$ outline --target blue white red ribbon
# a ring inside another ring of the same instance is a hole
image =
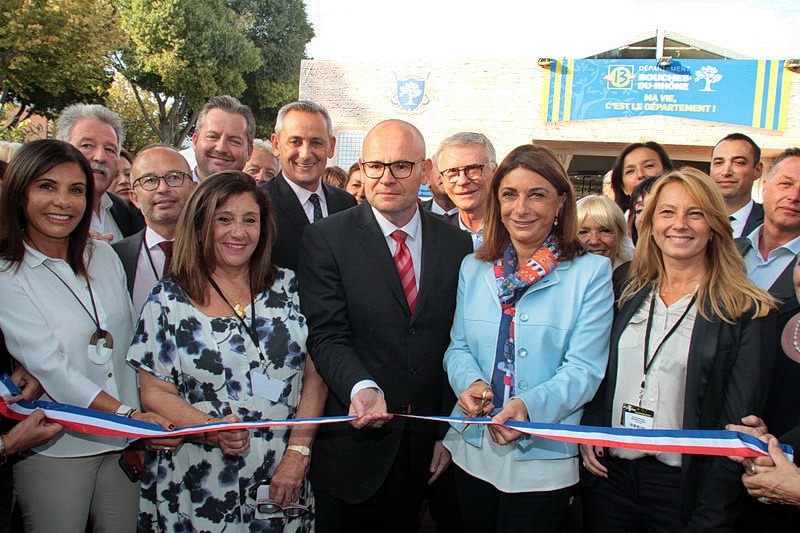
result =
[[[661,452],[685,453],[703,455],[753,457],[769,455],[768,444],[746,433],[720,430],[644,430],[514,421],[509,420],[504,425],[528,435],[581,444]],[[223,430],[336,423],[356,420],[355,416],[328,417],[303,419],[254,421],[234,423],[221,422],[203,425],[183,427],[170,432],[157,425],[104,412],[63,404],[43,401],[29,402],[23,400],[9,405],[3,399],[0,403],[0,414],[7,417],[22,420],[37,409],[41,409],[49,421],[58,423],[69,429],[84,433],[130,438],[174,437]],[[466,421],[462,418],[438,416],[396,415],[405,417],[459,424],[491,424],[491,418],[471,418]],[[0,396],[6,398],[18,395],[19,391],[6,374],[0,378]],[[793,449],[791,445],[781,444],[782,449],[789,459],[793,460]]]

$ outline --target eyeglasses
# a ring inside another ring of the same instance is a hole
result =
[[[468,179],[475,180],[482,176],[484,168],[488,165],[484,164],[474,164],[461,167],[456,167],[443,170],[440,172],[445,179],[450,183],[457,183],[460,174],[462,171]]]
[[[156,190],[159,186],[161,180],[164,180],[169,187],[179,187],[184,183],[185,179],[190,178],[190,175],[184,172],[174,171],[161,176],[155,176],[151,175],[140,177],[133,182],[132,186],[134,189],[138,183],[144,191],[150,191]]]
[[[395,179],[403,179],[407,178],[411,175],[414,165],[424,161],[424,157],[415,161],[397,161],[390,163],[385,163],[377,161],[370,161],[362,163],[364,173],[366,177],[373,179],[379,179],[383,177],[386,168],[388,167],[391,174]]]
[[[298,517],[310,511],[309,506],[308,506],[293,502],[288,503],[285,507],[282,507],[272,500],[259,500],[257,504],[257,509],[260,513],[272,515],[282,513],[285,517],[292,518]]]

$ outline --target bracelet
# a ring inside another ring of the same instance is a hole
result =
[[[115,413],[116,415],[123,416],[127,418],[132,418],[135,413],[138,411],[134,408],[124,404],[120,404],[118,408]]]

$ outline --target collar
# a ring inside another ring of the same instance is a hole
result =
[[[750,243],[753,251],[760,257],[759,246],[760,239],[762,235],[762,230],[765,224],[761,224],[746,237]],[[768,258],[775,250],[783,248],[796,255],[800,252],[800,235],[773,250],[768,253]]]
[[[304,205],[308,200],[312,193],[316,193],[320,198],[321,202],[325,203],[326,199],[325,195],[324,195],[321,178],[318,182],[317,187],[313,192],[301,187],[293,182],[284,175],[284,179],[297,197],[301,205]]]
[[[114,204],[107,192],[104,192],[100,199],[99,210],[101,212],[106,211],[107,213],[111,209]]]
[[[483,232],[485,224],[480,227],[478,231],[472,231],[471,229],[464,225],[463,221],[461,219],[460,214],[458,214],[458,220],[460,229],[466,231],[472,235],[479,235],[479,236],[483,234]]]
[[[739,221],[746,221],[753,207],[754,201],[751,199],[748,203],[738,210],[730,215],[734,220]]]
[[[391,238],[390,236],[395,230],[399,229],[405,232],[412,241],[418,242],[421,225],[421,217],[418,205],[411,220],[404,227],[397,227],[384,217],[374,206],[370,206],[381,231],[385,238]]]
[[[170,240],[165,238],[159,234],[154,230],[148,226],[147,226],[145,230],[144,240],[150,250],[152,250],[157,247],[159,243]]]
[[[30,268],[34,268],[41,265],[46,261],[60,262],[66,264],[65,260],[50,257],[46,255],[24,242],[25,252],[23,259],[23,262]],[[87,250],[89,246],[87,243]]]

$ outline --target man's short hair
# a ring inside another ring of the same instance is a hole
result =
[[[204,126],[207,114],[214,109],[219,109],[225,112],[242,116],[246,121],[246,132],[248,145],[252,145],[255,134],[256,127],[255,120],[252,110],[248,105],[243,104],[236,98],[229,95],[219,95],[210,98],[203,107],[198,115],[195,131],[199,131]]]
[[[253,145],[254,149],[258,149],[267,152],[271,155],[273,149],[271,144],[265,140],[261,139],[253,139]]]
[[[328,135],[331,139],[334,136],[332,120],[328,112],[325,107],[310,100],[301,100],[292,102],[281,107],[277,115],[275,130],[275,134],[278,135],[282,127],[282,123],[286,114],[292,111],[301,111],[311,113],[316,113],[320,114],[324,117],[327,124]]]
[[[441,153],[446,149],[453,146],[466,146],[475,144],[484,145],[490,162],[496,162],[496,154],[494,146],[486,136],[480,133],[472,132],[460,132],[450,136],[442,141],[433,158],[434,166],[439,167],[439,161]]]
[[[68,142],[75,124],[80,120],[85,119],[95,120],[109,125],[114,131],[117,137],[119,147],[121,148],[125,138],[125,133],[121,118],[117,113],[99,104],[91,104],[77,103],[69,106],[63,109],[57,119],[55,134],[56,139]]]
[[[753,166],[757,165],[761,159],[761,150],[759,146],[754,142],[752,138],[742,133],[736,132],[728,134],[724,137],[715,145],[714,149],[721,143],[725,141],[743,141],[749,144],[753,152],[754,157]]]
[[[770,168],[767,176],[767,180],[772,178],[777,167],[782,161],[790,157],[796,157],[800,158],[800,147],[791,147],[786,149],[777,156],[774,160]]]

